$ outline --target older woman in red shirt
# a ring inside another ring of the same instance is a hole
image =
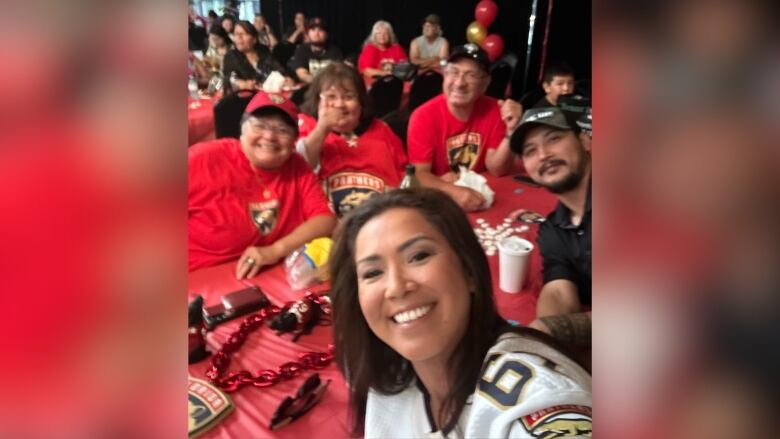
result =
[[[375,77],[390,74],[392,69],[392,65],[408,59],[407,53],[398,43],[391,24],[387,21],[379,20],[373,26],[372,31],[365,43],[362,51],[359,57],[358,64],[359,71],[364,75],[368,77]]]

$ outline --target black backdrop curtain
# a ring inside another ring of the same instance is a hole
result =
[[[279,28],[279,8],[281,3],[284,28],[291,26],[296,11],[303,11],[308,17],[319,16],[327,23],[331,40],[347,54],[359,52],[375,21],[382,19],[389,21],[393,26],[400,43],[408,51],[410,41],[421,33],[422,20],[428,13],[436,13],[441,17],[444,34],[452,46],[465,43],[465,29],[474,19],[474,10],[478,1],[418,0],[261,0],[262,12],[279,34],[284,30]],[[577,79],[589,79],[591,75],[591,2],[587,0],[556,0],[554,4],[548,44],[547,60],[565,60],[574,68]],[[513,97],[518,98],[526,89],[535,85],[539,72],[541,49],[547,12],[548,0],[539,0],[529,74],[529,87],[522,87],[528,29],[528,20],[531,10],[532,0],[495,0],[498,7],[498,16],[487,32],[500,34],[505,42],[505,51],[511,51],[518,55],[521,61],[518,65],[513,84]]]

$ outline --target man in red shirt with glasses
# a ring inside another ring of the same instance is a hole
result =
[[[488,54],[473,43],[455,47],[444,68],[443,93],[417,108],[410,118],[407,137],[409,161],[415,165],[418,178],[422,185],[439,189],[447,193],[466,211],[478,210],[484,202],[482,195],[471,189],[454,185],[461,167],[477,172],[488,171],[497,176],[504,175],[512,169],[514,157],[509,147],[509,138],[522,116],[522,106],[513,100],[500,101],[484,95],[490,82]]]

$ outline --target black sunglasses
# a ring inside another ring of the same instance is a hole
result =
[[[283,427],[299,418],[305,414],[320,401],[331,381],[330,379],[322,383],[318,373],[315,373],[307,378],[299,389],[294,397],[288,396],[283,400],[275,411],[271,419],[269,427],[272,431]]]

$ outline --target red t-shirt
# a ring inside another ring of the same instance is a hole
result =
[[[266,246],[287,235],[308,219],[320,215],[333,216],[318,180],[305,160],[294,152],[282,169],[275,171],[264,171],[253,168],[241,149],[240,140],[227,138],[194,145],[189,148],[188,159],[189,173],[188,210],[188,251],[190,271],[236,259],[250,246]]]
[[[358,60],[358,67],[360,72],[363,73],[366,68],[382,69],[382,65],[387,62],[394,64],[409,59],[404,49],[398,44],[394,44],[386,49],[381,49],[373,44],[368,42],[363,48]]]
[[[319,159],[320,167],[318,175],[325,183],[326,193],[333,209],[338,215],[342,215],[373,195],[398,186],[404,174],[404,168],[407,161],[402,142],[384,122],[375,118],[366,130],[350,144],[344,137],[332,132],[326,136]],[[316,120],[309,115],[299,114],[299,132],[301,138],[305,138],[316,126]]]
[[[501,118],[499,105],[496,99],[484,96],[478,98],[468,121],[462,122],[450,114],[444,94],[440,94],[416,109],[411,115],[408,126],[407,145],[410,163],[417,164],[429,163],[433,174],[439,176],[453,170],[457,172],[457,164],[477,172],[484,172],[486,150],[497,148],[505,136],[506,126]]]

